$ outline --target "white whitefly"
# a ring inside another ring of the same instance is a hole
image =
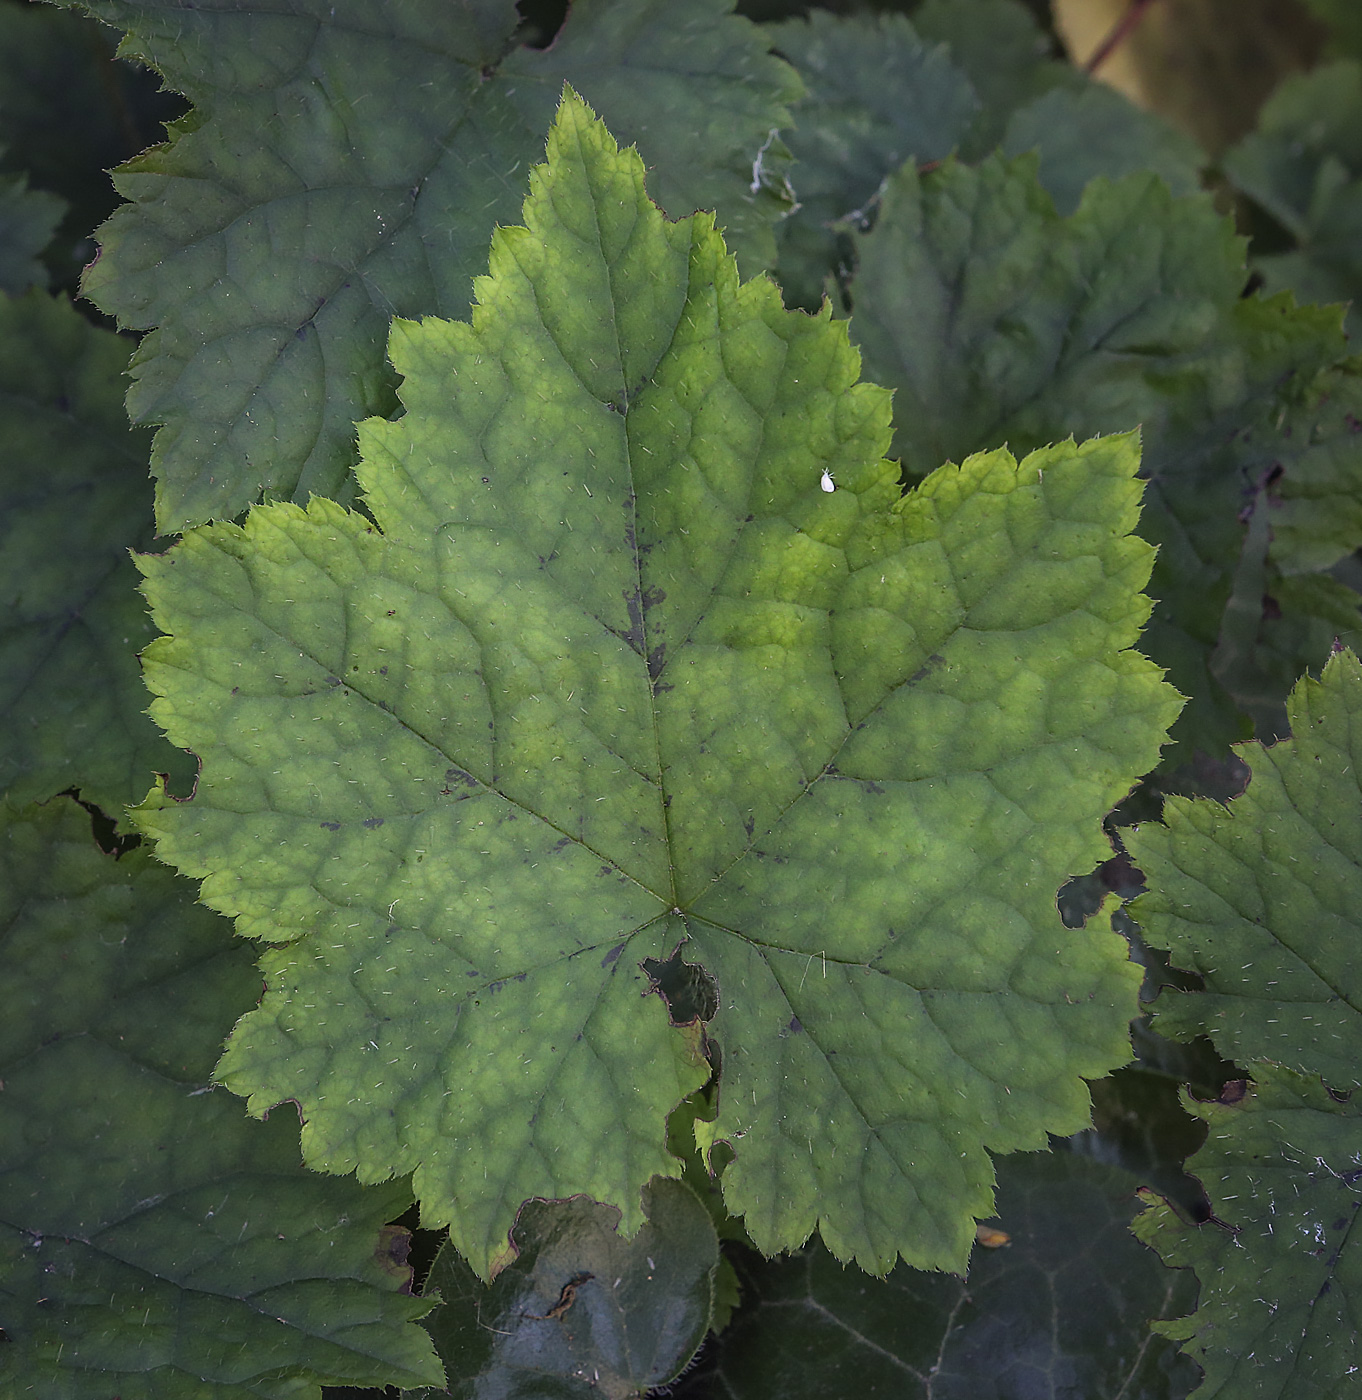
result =
[[[825,492],[831,493],[836,489],[834,481],[829,471],[824,470],[822,474],[820,483],[821,489]]]

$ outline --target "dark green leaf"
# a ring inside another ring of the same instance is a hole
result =
[[[1289,288],[1303,301],[1356,303],[1362,293],[1362,63],[1341,60],[1304,75],[1287,77],[1262,110],[1257,129],[1223,158],[1222,165],[1233,185],[1264,208],[1296,240],[1294,250],[1257,257],[1254,261],[1270,289]],[[1354,309],[1348,324],[1354,338],[1362,331],[1362,312]]]
[[[35,287],[47,287],[48,273],[41,260],[41,255],[50,242],[54,231],[62,216],[64,205],[60,199],[42,191],[30,189],[24,176],[0,176],[0,294],[16,295]]]
[[[1034,158],[991,157],[974,169],[954,162],[921,178],[910,166],[890,177],[873,231],[857,236],[858,268],[853,286],[853,334],[863,348],[866,374],[895,388],[896,445],[911,476],[1004,441],[1019,453],[1057,439],[1142,426],[1147,437],[1161,436],[1180,405],[1168,388],[1177,379],[1229,378],[1238,367],[1228,314],[1245,281],[1241,247],[1230,226],[1202,199],[1175,200],[1152,174],[1092,185],[1076,215],[1062,220],[1036,178]]]
[[[91,326],[65,301],[34,292],[23,298],[0,298],[0,590],[0,790],[16,803],[46,798],[73,785],[113,816],[142,793],[152,772],[168,772],[178,788],[192,780],[193,765],[163,741],[144,713],[147,701],[136,654],[153,636],[128,550],[151,544],[151,490],[147,475],[148,433],[129,430],[120,398],[126,345],[110,332]]]
[[[1018,0],[927,0],[912,16],[918,33],[928,42],[946,43],[953,62],[966,73],[982,105],[961,156],[971,160],[985,156],[1001,142],[1012,112],[1057,87],[1080,87],[1084,80],[1068,63],[1055,60],[1050,39],[1040,30],[1030,9]]]
[[[1253,773],[1248,789],[1228,805],[1171,798],[1165,809],[1166,826],[1148,824],[1130,833],[1128,845],[1152,887],[1131,908],[1149,941],[1170,951],[1176,964],[1202,974],[1204,992],[1164,991],[1156,1005],[1156,1025],[1168,1035],[1208,1034],[1225,1057],[1241,1062],[1271,1060],[1347,1089],[1362,1085],[1362,967],[1357,956],[1362,890],[1362,822],[1359,818],[1359,777],[1362,773],[1362,668],[1350,652],[1331,658],[1319,681],[1302,680],[1290,701],[1291,739],[1270,747],[1248,746],[1241,750]]]
[[[1184,1160],[1203,1142],[1204,1128],[1184,1111],[1179,1096],[1179,1083],[1167,1073],[1159,1073],[1140,1065],[1131,1065],[1094,1084],[1094,1127],[1067,1140],[1068,1149],[1131,1174],[1142,1185],[1150,1187],[1188,1214],[1204,1213],[1204,1193],[1183,1169]],[[1186,1053],[1186,1068],[1195,1072],[1203,1068],[1178,1042],[1164,1042]],[[1229,1075],[1221,1075],[1215,1082],[1216,1093]],[[1212,1050],[1208,1055],[1212,1063],[1220,1063]],[[1210,1047],[1202,1039],[1203,1052]]]
[[[1362,1251],[1350,1237],[1362,1199],[1362,1124],[1357,1104],[1339,1102],[1319,1082],[1273,1065],[1255,1066],[1255,1084],[1238,1103],[1187,1103],[1209,1127],[1205,1145],[1187,1164],[1209,1193],[1214,1216],[1199,1226],[1189,1226],[1168,1204],[1152,1201],[1136,1222],[1136,1233],[1171,1265],[1192,1267],[1202,1283],[1199,1308],[1192,1316],[1158,1324],[1155,1330],[1176,1341],[1206,1371],[1196,1399],[1338,1400],[1352,1393],[1362,1360],[1356,1317],[1362,1292]]]
[[[0,144],[9,148],[0,155],[0,170],[26,173],[35,186],[60,196],[68,207],[56,244],[46,258],[62,286],[73,289],[80,268],[96,254],[91,233],[119,201],[106,171],[162,137],[162,124],[183,113],[183,101],[160,90],[154,76],[137,65],[114,60],[116,34],[96,21],[25,0],[0,0]]]
[[[779,225],[779,271],[787,303],[816,308],[823,295],[824,281],[838,261],[838,236],[831,226],[869,203],[883,179],[910,159],[922,164],[948,156],[966,133],[979,105],[968,79],[951,62],[943,45],[923,43],[903,15],[837,17],[817,9],[807,18],[770,27],[771,44],[798,69],[808,93],[794,109],[796,128],[785,139],[796,161],[791,174],[800,209]]]
[[[221,919],[194,904],[191,889],[138,849],[115,860],[94,846],[86,813],[63,798],[18,816],[0,807],[0,979],[7,993],[0,1048],[0,1393],[56,1400],[176,1400],[188,1396],[225,1400],[317,1400],[319,1384],[431,1384],[441,1373],[426,1336],[413,1322],[429,1305],[404,1293],[403,1235],[383,1228],[411,1199],[406,1182],[363,1190],[303,1170],[291,1111],[260,1125],[205,1082],[223,1037],[259,989],[248,952]]]
[[[1195,142],[1154,114],[1144,112],[1119,93],[1101,83],[1090,82],[1080,86],[1058,86],[1012,113],[1001,142],[1004,153],[1014,156],[1035,150],[1039,159],[1038,178],[1061,214],[1070,215],[1078,208],[1087,185],[1100,175],[1113,179],[1148,171],[1161,177],[1174,195],[1190,195],[1199,189],[1199,170],[1206,160]]]
[[[1194,1295],[1191,1276],[1165,1269],[1127,1233],[1138,1177],[1066,1152],[1008,1157],[999,1162],[998,1223],[1011,1242],[994,1250],[976,1244],[967,1280],[918,1272],[901,1265],[882,1281],[841,1266],[817,1243],[794,1258],[766,1262],[743,1256],[744,1305],[729,1329],[707,1350],[696,1377],[678,1397],[724,1396],[726,1400],[806,1400],[854,1394],[860,1400],[1133,1400],[1173,1400],[1189,1392],[1193,1369],[1165,1342],[1149,1337],[1147,1321],[1185,1309]]]
[[[778,203],[749,188],[758,152],[788,119],[786,101],[799,93],[793,73],[770,56],[757,28],[728,14],[728,0],[676,5],[656,0],[579,0],[552,50],[511,52],[518,15],[512,0],[304,2],[286,12],[240,3],[188,8],[173,0],[89,0],[91,12],[129,31],[122,50],[144,58],[196,104],[166,145],[127,163],[116,180],[130,201],[101,230],[103,253],[86,278],[87,294],[126,326],[151,330],[134,359],[128,405],[134,421],[164,424],[156,436],[157,518],[163,530],[239,512],[263,493],[306,500],[311,492],[353,497],[354,419],[395,409],[394,380],[382,354],[391,316],[467,315],[471,284],[494,226],[515,218],[526,170],[543,152],[543,136],[565,74],[621,122],[622,135],[667,158],[666,197],[678,201],[677,213],[713,206],[745,239],[755,267],[774,253],[770,234],[759,229]]]
[[[715,1274],[719,1263],[718,1242],[706,1211],[690,1189],[678,1180],[658,1179],[644,1190],[645,1222],[631,1241],[618,1235],[619,1212],[588,1201],[530,1202],[523,1208],[511,1236],[518,1256],[486,1286],[448,1244],[436,1260],[426,1290],[438,1290],[444,1301],[426,1320],[448,1374],[448,1394],[469,1399],[624,1400],[673,1380],[692,1358],[710,1326]]]
[[[789,121],[789,104],[801,96],[801,83],[788,66],[769,54],[763,34],[733,12],[733,0],[573,0],[566,25],[547,51],[518,48],[500,67],[510,100],[537,138],[532,158],[537,159],[566,81],[582,94],[621,140],[634,142],[650,172],[649,193],[665,211],[678,218],[697,209],[718,209],[718,225],[747,275],[771,266],[775,258],[773,223],[789,212],[792,202],[784,179],[789,157],[776,135]]]

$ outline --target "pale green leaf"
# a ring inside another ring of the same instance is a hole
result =
[[[1034,1148],[1087,1122],[1087,1077],[1125,1061],[1139,973],[1109,930],[1064,928],[1053,892],[1108,851],[1099,820],[1152,763],[1179,702],[1134,646],[1146,616],[1151,549],[1131,536],[1140,499],[1131,437],[1044,449],[1020,463],[1003,450],[939,470],[904,500],[888,445],[889,396],[858,379],[844,324],[785,310],[768,279],[742,284],[707,215],[669,225],[644,195],[642,165],[568,96],[518,227],[498,231],[472,323],[397,323],[391,343],[406,415],[363,425],[361,479],[372,521],[327,501],[256,508],[243,525],[202,528],[146,567],[148,595],[165,636],[145,656],[158,720],[203,763],[192,802],[153,793],[138,815],[164,858],[203,881],[203,898],[265,942],[266,1000],[239,1024],[218,1073],[260,1112],[289,1097],[303,1105],[308,1162],[369,1180],[414,1169],[422,1208],[485,1277],[501,1260],[521,1201],[584,1194],[620,1209],[625,1234],[639,1228],[641,1185],[681,1169],[664,1147],[667,1112],[706,1078],[697,1025],[673,1026],[644,969],[679,947],[717,983],[719,1008],[707,1031],[722,1057],[718,1115],[706,1138],[732,1144],[724,1197],[766,1251],[801,1243],[817,1225],[832,1252],[882,1272],[901,1254],[922,1267],[960,1267],[993,1191],[989,1149]]]
[[[447,1393],[461,1400],[543,1397],[548,1400],[630,1400],[674,1380],[695,1354],[709,1329],[719,1256],[717,1239],[704,1207],[684,1183],[663,1179],[644,1190],[645,1223],[631,1241],[619,1237],[617,1211],[587,1201],[531,1202],[523,1209],[511,1237],[519,1253],[489,1286],[484,1284],[448,1244],[436,1258],[425,1291],[437,1290],[444,1302],[425,1321],[447,1369]]]
[[[1195,1399],[1338,1400],[1353,1393],[1362,1360],[1356,1317],[1362,1290],[1362,1253],[1350,1237],[1362,1199],[1358,1104],[1341,1102],[1314,1079],[1262,1064],[1254,1069],[1256,1083],[1238,1103],[1187,1101],[1187,1108],[1207,1124],[1206,1143],[1187,1165],[1207,1188],[1214,1216],[1199,1226],[1189,1225],[1165,1203],[1148,1198],[1149,1208],[1134,1222],[1138,1237],[1155,1248],[1168,1264],[1193,1268],[1202,1283],[1198,1310],[1188,1317],[1155,1324],[1156,1332],[1184,1343],[1183,1349],[1206,1373]]]
[[[148,433],[129,430],[121,401],[125,345],[116,336],[87,322],[65,301],[34,292],[23,298],[0,297],[0,587],[0,790],[14,803],[46,798],[73,785],[113,816],[142,795],[153,772],[169,772],[177,788],[187,787],[194,772],[186,757],[164,742],[144,713],[147,703],[136,654],[155,634],[136,591],[137,575],[127,551],[152,544],[151,491],[147,475]]]
[[[355,419],[395,409],[394,379],[382,355],[391,316],[467,315],[470,285],[494,227],[514,219],[528,166],[542,155],[544,133],[564,75],[620,120],[621,135],[668,165],[665,194],[678,214],[713,206],[743,237],[754,268],[769,260],[774,246],[764,223],[778,203],[750,191],[752,165],[799,89],[789,69],[768,55],[757,28],[730,15],[727,0],[676,6],[653,0],[578,0],[553,49],[516,52],[513,0],[326,3],[309,0],[284,12],[240,2],[188,9],[173,0],[88,0],[90,12],[128,31],[121,51],[142,57],[192,100],[196,110],[172,129],[171,140],[124,165],[115,180],[130,201],[99,232],[104,251],[85,279],[87,294],[124,325],[150,331],[134,359],[128,405],[134,421],[163,424],[156,437],[157,517],[163,530],[239,512],[263,494],[306,500],[313,491],[351,498]]]
[[[1302,679],[1289,702],[1292,738],[1270,747],[1246,746],[1240,751],[1253,772],[1247,790],[1225,807],[1202,800],[1169,799],[1164,826],[1149,824],[1130,834],[1128,845],[1151,887],[1131,908],[1149,941],[1170,951],[1174,963],[1202,975],[1205,991],[1179,993],[1167,988],[1156,1003],[1156,1026],[1167,1035],[1208,1034],[1225,1057],[1239,1062],[1270,1060],[1322,1078],[1341,1090],[1362,1086],[1362,970],[1357,957],[1362,890],[1362,821],[1359,817],[1359,776],[1362,764],[1362,665],[1346,650],[1330,660],[1318,681]]]
[[[0,978],[7,992],[0,1057],[0,1393],[46,1400],[250,1400],[320,1400],[321,1384],[430,1384],[441,1372],[426,1334],[414,1323],[430,1305],[403,1292],[405,1232],[384,1227],[411,1199],[405,1182],[366,1190],[308,1172],[298,1162],[296,1119],[284,1110],[266,1124],[251,1122],[231,1096],[208,1088],[208,1073],[231,1023],[258,995],[258,973],[225,922],[193,903],[192,888],[136,849],[116,859],[95,847],[87,813],[65,798],[19,814],[0,806]]]

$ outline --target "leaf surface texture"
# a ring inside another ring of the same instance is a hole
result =
[[[1239,1063],[1268,1060],[1323,1078],[1341,1091],[1362,1086],[1357,1050],[1362,1046],[1362,972],[1356,956],[1362,895],[1362,840],[1358,776],[1362,768],[1362,668],[1350,652],[1332,657],[1319,681],[1302,680],[1291,699],[1291,738],[1269,747],[1246,746],[1241,751],[1253,770],[1248,788],[1227,806],[1174,797],[1165,805],[1164,825],[1145,824],[1131,835],[1130,850],[1152,887],[1131,908],[1148,940],[1170,952],[1175,964],[1202,975],[1205,990],[1182,993],[1166,989],[1155,1006],[1157,1028],[1180,1039],[1207,1033],[1223,1056]]]
[[[1210,1196],[1214,1219],[1191,1227],[1167,1204],[1152,1200],[1135,1223],[1136,1233],[1171,1265],[1192,1268],[1202,1283],[1198,1309],[1192,1316],[1154,1324],[1156,1331],[1177,1341],[1206,1373],[1195,1400],[1251,1394],[1267,1400],[1323,1400],[1348,1393],[1361,1360],[1354,1317],[1362,1284],[1362,1253],[1351,1237],[1362,1200],[1358,1177],[1359,1114],[1355,1103],[1341,1103],[1317,1079],[1261,1063],[1246,1097],[1236,1104],[1186,1102],[1189,1110],[1208,1124],[1205,1146],[1187,1162]]]

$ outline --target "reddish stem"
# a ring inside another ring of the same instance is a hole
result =
[[[1105,63],[1115,50],[1129,38],[1153,4],[1155,0],[1131,0],[1129,7],[1098,46],[1083,66],[1085,71],[1090,77]]]

